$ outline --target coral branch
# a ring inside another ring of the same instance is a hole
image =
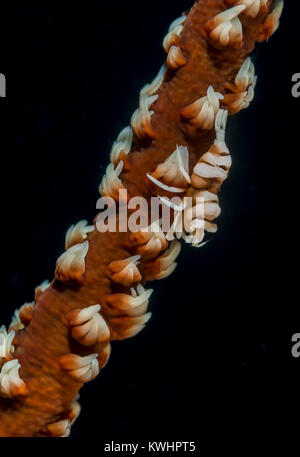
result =
[[[152,227],[156,226],[155,233],[149,232],[150,223],[140,232],[121,231],[100,233],[96,228],[96,219],[92,228],[83,221],[69,228],[66,239],[66,250],[57,261],[54,281],[36,289],[34,304],[27,305],[17,312],[8,333],[4,329],[0,330],[0,436],[69,436],[71,425],[81,411],[76,397],[83,383],[93,380],[105,365],[110,355],[110,340],[132,337],[142,329],[151,315],[146,312],[152,291],[143,287],[148,280],[161,279],[171,274],[175,268],[181,245],[175,236],[200,247],[206,231],[216,232],[216,225],[212,222],[220,213],[217,194],[230,169],[231,157],[225,142],[226,117],[247,107],[254,96],[255,79],[254,68],[249,57],[257,41],[263,41],[276,30],[282,8],[282,1],[210,0],[198,0],[188,14],[173,22],[162,44],[167,53],[166,62],[153,82],[142,88],[139,107],[132,117],[131,126],[124,129],[113,146],[108,167],[100,187],[101,194],[119,202],[119,190],[127,189],[128,197],[142,196],[149,201],[152,196],[160,196],[160,201],[174,209],[172,229],[165,236],[158,220]],[[204,199],[204,221],[202,226],[197,219],[196,197]],[[190,195],[195,203],[191,209],[185,211],[183,198]],[[181,220],[186,215],[189,229],[179,229]],[[175,195],[179,198],[179,203],[170,203],[168,198]]]

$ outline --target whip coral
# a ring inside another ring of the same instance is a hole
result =
[[[147,311],[152,289],[145,288],[147,281],[166,278],[174,271],[181,246],[181,239],[198,247],[202,246],[206,232],[214,232],[218,229],[214,221],[221,211],[217,194],[228,175],[231,164],[231,157],[225,139],[227,117],[247,107],[253,99],[256,79],[254,66],[249,56],[257,42],[264,41],[276,31],[283,5],[283,0],[197,0],[190,11],[173,22],[163,42],[166,60],[153,82],[144,86],[140,93],[139,106],[132,116],[131,125],[124,128],[112,146],[109,163],[99,188],[100,195],[115,200],[118,210],[123,202],[119,191],[127,190],[127,200],[141,196],[149,202],[154,195],[173,211],[171,229],[166,233],[160,218],[136,232],[128,230],[99,232],[96,227],[96,218],[92,226],[83,221],[71,226],[66,235],[65,250],[57,260],[54,278],[51,283],[44,283],[35,289],[35,301],[17,310],[8,331],[2,326],[0,331],[0,436],[68,436],[81,408],[76,397],[82,385],[96,378],[109,359],[112,340],[120,340],[134,336],[142,330],[152,314]],[[202,220],[198,214],[197,197],[204,201]],[[186,208],[184,202],[186,195],[193,200],[192,208]],[[182,227],[182,219],[186,219],[187,226]],[[169,200],[175,195],[178,203]],[[117,212],[117,218],[122,218],[121,212]]]

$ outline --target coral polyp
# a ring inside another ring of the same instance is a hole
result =
[[[57,261],[53,280],[36,288],[34,302],[17,309],[9,328],[0,327],[0,436],[16,437],[21,436],[69,436],[72,425],[81,411],[77,398],[80,387],[98,377],[110,357],[112,341],[133,337],[141,331],[151,317],[148,308],[152,292],[145,284],[149,281],[163,279],[174,272],[183,241],[200,248],[203,244],[207,233],[213,233],[218,229],[215,220],[221,212],[218,194],[230,171],[232,160],[225,136],[228,117],[248,107],[254,97],[256,78],[254,65],[250,56],[256,44],[270,37],[277,29],[283,5],[283,0],[226,0],[197,0],[191,10],[172,22],[163,43],[167,58],[154,80],[143,87],[140,94],[140,104],[112,146],[108,166],[99,187],[100,195],[116,203],[116,219],[122,219],[121,204],[141,196],[148,202],[155,197],[172,211],[171,229],[164,230],[161,217],[147,223],[143,229],[136,231],[130,229],[100,232],[97,228],[97,215],[92,225],[83,220],[72,225],[66,234],[65,249]],[[201,219],[198,215],[197,197],[203,202]],[[184,203],[184,197],[190,197],[193,205],[188,209]],[[126,199],[119,198],[122,190],[126,190]],[[170,198],[177,196],[178,203],[171,203]],[[183,228],[182,219],[187,221]]]

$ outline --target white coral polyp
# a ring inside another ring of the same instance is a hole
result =
[[[216,115],[220,107],[220,101],[224,98],[222,94],[215,92],[212,86],[209,86],[207,90],[207,95],[197,100],[193,103],[187,106],[183,109],[181,113],[184,118],[189,120],[189,122],[197,128],[200,128],[206,130],[212,129],[214,125]]]
[[[215,194],[205,190],[206,191],[199,191],[194,193],[193,198],[196,202],[192,207],[188,207],[176,214],[171,228],[165,237],[169,240],[175,240],[175,236],[178,239],[183,239],[188,243],[198,247],[203,239],[206,231],[215,233],[216,229],[216,225],[211,223],[210,221],[218,217],[221,211],[218,202],[218,198]]]
[[[231,4],[240,5],[244,5],[245,7],[244,13],[248,16],[254,18],[256,18],[261,10],[266,9],[267,5],[267,0],[232,0],[228,2]]]
[[[154,279],[163,279],[167,277],[172,274],[178,264],[175,261],[175,260],[179,254],[181,249],[181,245],[179,241],[173,240],[170,244],[169,248],[155,261],[156,266],[157,266],[159,271],[155,274]]]
[[[187,184],[190,184],[191,180],[189,174],[189,152],[186,146],[177,145],[175,151],[162,163],[158,165],[156,169],[151,175],[155,180],[162,178],[164,186],[160,185],[164,190],[168,190],[172,192],[182,192],[186,190]],[[153,181],[158,185],[156,181]],[[150,179],[150,176],[147,177]]]
[[[132,116],[131,120],[131,124],[132,128],[137,136],[141,139],[149,137],[152,138],[154,137],[154,133],[151,124],[151,118],[155,111],[150,110],[151,105],[158,99],[158,95],[148,96],[148,94],[145,94],[140,97],[140,107],[136,110]]]
[[[242,25],[238,17],[240,13],[246,9],[245,5],[239,5],[228,9],[220,13],[216,16],[210,21],[209,21],[207,26],[210,32],[210,37],[212,41],[224,47],[233,44],[241,43],[243,38],[243,34]]]
[[[127,316],[113,317],[110,320],[111,325],[115,333],[114,336],[118,339],[123,339],[132,337],[136,335],[144,328],[146,323],[148,322],[151,317],[151,313],[147,313],[140,316],[128,317]]]
[[[152,289],[146,290],[141,284],[137,284],[136,288],[130,288],[131,295],[127,294],[119,293],[108,296],[107,300],[109,305],[113,308],[128,316],[139,316],[143,315],[146,311],[149,303],[149,299],[153,291]]]
[[[93,231],[95,226],[91,225],[87,225],[87,221],[86,220],[82,220],[77,223],[78,224],[72,225],[71,225],[66,234],[65,241],[65,249],[67,249],[72,246],[79,243],[83,242],[87,237],[87,234]]]
[[[99,189],[100,194],[105,197],[111,197],[118,201],[119,198],[119,190],[126,190],[122,183],[121,179],[118,177],[121,175],[123,168],[123,161],[121,160],[115,168],[113,163],[109,164],[107,168],[106,167],[106,172],[100,184]]]
[[[142,244],[137,247],[138,254],[148,257],[156,257],[162,250],[166,248],[167,244],[167,241],[163,232],[160,225],[160,221],[156,221],[146,228],[140,230],[134,237]]]
[[[243,109],[246,109],[254,98],[254,90],[256,85],[257,79],[255,75],[255,69],[253,64],[249,56],[243,63],[235,79],[234,84],[229,83],[225,86],[233,93],[226,93],[224,97],[223,104],[226,107],[230,114],[234,114],[238,112]]]
[[[63,369],[76,381],[80,383],[86,383],[94,379],[98,375],[100,370],[98,360],[97,361],[98,354],[96,353],[86,356],[82,357],[78,355],[74,354],[66,354],[60,358],[60,363]]]
[[[163,47],[167,53],[168,52],[169,52],[170,47],[173,45],[180,36],[183,29],[183,26],[186,19],[186,16],[182,16],[173,21],[170,26],[168,32],[163,41]]]
[[[228,111],[223,109],[220,109],[217,113],[215,120],[216,142],[217,141],[224,143],[225,137],[226,128],[228,116]]]
[[[48,430],[53,437],[67,437],[70,435],[71,429],[71,424],[70,420],[67,419],[65,420],[58,421],[56,422],[48,425]]]
[[[147,84],[141,89],[140,94],[140,101],[144,95],[151,96],[149,95],[154,95],[158,90],[163,82],[165,76],[166,70],[166,66],[167,65],[163,64],[159,71],[157,75],[150,84]]]
[[[250,57],[248,57],[244,62],[241,67],[235,79],[235,92],[241,92],[247,90],[250,85],[254,83],[255,77],[255,68],[253,63],[252,62]]]
[[[112,163],[116,163],[118,160],[121,153],[123,153],[127,155],[130,151],[132,146],[133,133],[131,127],[128,126],[123,129],[118,136],[116,141],[114,143],[111,150],[110,159]]]
[[[64,283],[67,283],[71,281],[76,281],[81,284],[83,283],[83,277],[85,270],[85,257],[88,251],[89,245],[88,241],[72,246],[64,253],[58,258],[56,265],[55,277]]]
[[[170,48],[167,59],[167,66],[172,69],[177,69],[185,65],[186,64],[186,60],[179,46],[172,45]]]
[[[86,308],[76,310],[69,313],[68,318],[69,323],[72,328],[72,334],[73,338],[81,344],[85,346],[91,346],[97,343],[107,343],[110,337],[110,332],[108,327],[103,317],[99,313],[100,309],[100,305],[93,305]]]
[[[1,362],[1,358],[7,358],[10,354],[14,352],[14,347],[12,343],[14,338],[15,334],[14,330],[7,332],[5,327],[3,324],[0,328],[0,360]]]
[[[137,267],[137,265],[141,257],[140,255],[136,255],[119,261],[114,261],[110,263],[109,268],[112,274],[111,275],[112,280],[125,286],[131,286],[133,283],[141,281],[142,277]]]
[[[35,302],[37,302],[41,294],[50,286],[50,282],[48,280],[44,280],[40,285],[35,288]]]
[[[35,302],[30,302],[32,303],[25,303],[18,309],[16,309],[13,316],[10,324],[9,329],[15,330],[20,330],[24,329],[25,326],[23,322],[25,321],[29,321],[30,320],[35,307]]]
[[[2,395],[8,397],[12,398],[21,395],[26,395],[28,392],[26,385],[19,375],[19,369],[21,366],[17,359],[14,359],[7,362],[2,366],[0,374],[0,391]]]
[[[255,89],[257,78],[255,77],[253,83],[249,86],[247,90],[242,92],[229,94],[225,95],[223,103],[226,107],[228,111],[231,115],[249,107],[250,103],[253,101],[255,93]]]

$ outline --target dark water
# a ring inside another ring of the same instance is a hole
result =
[[[222,212],[218,222],[219,230],[210,243],[200,250],[184,247],[177,270],[170,278],[156,283],[151,303],[152,318],[146,329],[134,339],[114,344],[111,360],[99,378],[83,389],[81,395],[82,413],[73,429],[72,437],[100,440],[98,452],[102,451],[102,441],[178,440],[202,442],[210,432],[216,438],[225,432],[228,443],[234,443],[238,434],[246,434],[246,443],[256,441],[262,431],[295,425],[299,408],[299,360],[291,356],[291,336],[300,330],[298,263],[298,244],[299,118],[300,100],[291,96],[291,76],[300,70],[298,4],[288,0],[279,31],[256,52],[256,70],[259,76],[255,100],[247,111],[242,112],[229,122],[227,142],[233,156],[233,167],[220,195]],[[161,42],[170,22],[192,4],[189,0],[115,1],[96,6],[93,2],[83,3],[24,2],[23,6],[3,5],[0,19],[0,70],[7,78],[7,98],[0,99],[1,203],[1,321],[7,325],[15,308],[33,299],[33,288],[43,280],[52,276],[56,259],[63,249],[65,231],[72,223],[85,218],[91,221],[95,213],[98,185],[108,161],[109,150],[120,129],[127,125],[137,103],[139,89],[155,75],[164,57]]]

